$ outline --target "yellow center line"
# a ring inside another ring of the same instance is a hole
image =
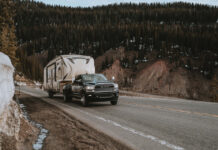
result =
[[[186,110],[178,109],[174,108],[164,107],[156,105],[151,105],[141,104],[137,104],[129,102],[126,103],[129,105],[133,105],[143,107],[150,108],[154,108],[162,110],[166,110],[176,112],[184,113],[189,114],[193,114],[203,116],[207,116],[211,117],[218,118],[218,115],[216,114],[203,113],[190,111]]]

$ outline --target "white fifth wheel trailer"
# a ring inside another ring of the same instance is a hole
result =
[[[94,60],[93,58],[89,56],[75,55],[61,55],[52,60],[45,66],[44,71],[44,81],[43,86],[45,91],[46,90],[47,91],[50,97],[51,97],[56,93],[63,93],[63,86],[67,84],[72,83],[72,80],[74,80],[76,76],[83,74],[94,74],[95,72]]]

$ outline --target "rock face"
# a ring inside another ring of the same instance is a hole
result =
[[[192,73],[182,68],[176,68],[169,64],[167,64],[167,62],[163,60],[160,60],[146,67],[139,72],[136,77],[133,84],[133,90],[140,92],[162,95],[170,96],[174,96],[184,98],[193,99],[204,100],[209,101],[211,96],[210,93],[210,81],[204,79],[201,75]]]
[[[102,72],[109,80],[112,79],[113,76],[115,78],[115,82],[121,84],[122,84],[124,77],[126,76],[124,70],[120,65],[120,61],[118,60],[116,60],[112,65],[111,67]]]
[[[210,87],[211,82],[202,77],[201,75],[192,73],[187,70],[183,68],[177,68],[170,64],[165,60],[159,60],[148,64],[144,66],[140,66],[140,69],[136,71],[133,69],[126,69],[122,67],[119,60],[115,60],[111,66],[103,71],[102,72],[110,80],[114,75],[115,79],[115,82],[119,84],[121,88],[123,88],[134,91],[146,93],[153,94],[178,97],[190,99],[194,99],[210,101],[211,93],[210,95],[211,85]]]
[[[110,62],[108,63],[110,63],[116,60],[122,60],[125,56],[125,52],[124,54],[125,49],[124,48],[120,48],[115,50],[112,49],[107,51],[104,55],[100,56],[95,59],[95,64],[96,72],[100,72],[102,69],[102,65],[106,60]]]
[[[101,70],[106,68],[102,68],[102,65],[107,61],[110,67],[116,60],[117,60],[121,61],[126,58],[131,62],[133,61],[135,57],[138,57],[138,53],[135,51],[125,51],[125,48],[123,47],[118,47],[120,48],[112,49],[109,50],[101,56],[97,57],[95,60],[95,64],[96,72],[101,72],[103,71]]]
[[[189,98],[189,94],[188,94],[187,90],[189,87],[189,82],[187,76],[187,72],[184,70],[180,68],[178,70],[174,71],[171,72],[170,69],[165,61],[160,60],[151,65],[146,68],[145,68],[137,75],[133,85],[133,88],[135,91],[152,93],[156,94],[167,95],[172,95],[179,96],[187,98]]]

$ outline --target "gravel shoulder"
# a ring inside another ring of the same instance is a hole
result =
[[[44,144],[43,149],[46,150],[67,150],[72,149],[79,150],[88,149],[93,150],[91,149],[110,150],[121,150],[125,149],[126,150],[131,149],[123,145],[106,135],[95,130],[88,125],[81,122],[70,116],[56,107],[41,100],[37,98],[22,94],[19,99],[20,99],[20,103],[24,104],[29,115],[31,119],[43,125],[49,132]]]

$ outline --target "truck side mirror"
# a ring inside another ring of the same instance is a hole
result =
[[[80,79],[76,80],[75,79],[75,83],[79,83],[78,84],[82,83],[82,80]]]
[[[72,81],[73,84],[75,82],[75,78],[73,76]]]

